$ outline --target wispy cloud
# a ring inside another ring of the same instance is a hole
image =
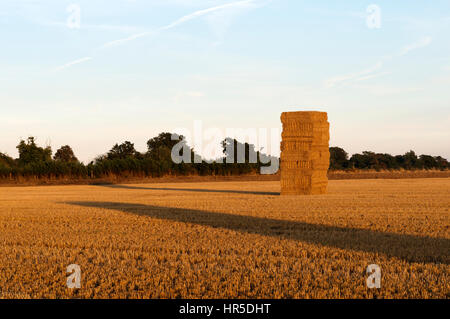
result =
[[[164,30],[172,28],[177,26],[181,24],[194,19],[214,12],[226,9],[242,7],[240,8],[247,8],[253,4],[253,5],[258,1],[256,0],[243,0],[213,7],[207,9],[199,10],[190,14],[186,15],[170,24],[161,28],[161,30]]]
[[[196,11],[180,18],[167,25],[161,27],[155,30],[151,31],[143,32],[132,35],[128,37],[116,40],[106,43],[101,47],[109,47],[123,44],[130,41],[147,36],[159,33],[159,32],[171,29],[176,27],[187,22],[198,18],[204,16],[220,11],[233,8],[235,9],[238,8],[248,8],[253,6],[262,1],[256,0],[243,0],[212,7]]]
[[[429,37],[424,37],[415,42],[404,47],[398,53],[394,55],[386,56],[381,60],[371,67],[362,71],[340,76],[333,77],[325,80],[325,87],[329,88],[337,86],[342,84],[346,84],[352,82],[358,82],[389,74],[391,72],[381,72],[375,73],[379,70],[384,66],[385,61],[390,60],[396,57],[401,57],[405,55],[414,50],[425,47],[431,44],[433,38]]]
[[[400,16],[392,17],[386,17],[384,20],[390,24],[397,23],[399,26],[404,28],[410,32],[433,32],[448,27],[450,22],[450,17],[431,17],[425,18],[426,15],[422,15],[421,17],[413,16],[398,17]]]
[[[84,23],[80,25],[81,30],[82,29],[90,30],[109,31],[130,32],[136,32],[140,30],[142,30],[142,28],[134,26],[124,25],[119,25],[97,24],[88,24]],[[55,27],[66,28],[68,27],[66,22],[60,22],[45,20],[37,20],[36,23],[43,26],[50,27]]]
[[[368,14],[364,11],[343,11],[330,9],[318,8],[305,8],[304,11],[308,13],[324,16],[331,17],[337,17],[346,18],[348,17],[360,19],[366,19]]]
[[[382,85],[363,85],[359,84],[354,86],[356,88],[364,90],[365,90],[370,94],[379,96],[383,96],[399,94],[411,93],[421,91],[423,90],[423,88],[413,87],[394,87]]]
[[[379,72],[374,74],[370,74],[366,76],[362,77],[356,79],[355,82],[359,82],[375,78],[391,74],[391,72],[384,71],[386,72]]]
[[[406,46],[404,48],[403,47],[398,55],[399,56],[403,56],[412,51],[417,49],[425,47],[431,44],[432,40],[432,38],[428,36],[422,38],[416,42]]]
[[[329,88],[345,83],[352,81],[356,81],[360,80],[367,79],[369,75],[370,75],[381,68],[383,66],[383,62],[380,61],[374,65],[362,71],[346,75],[333,77],[325,81],[325,85],[328,89]]]
[[[121,45],[133,40],[144,37],[156,34],[162,31],[168,30],[174,28],[187,22],[198,18],[204,16],[217,12],[228,9],[242,9],[246,8],[255,7],[263,1],[260,0],[243,0],[234,2],[216,6],[205,9],[199,10],[184,16],[178,19],[167,25],[160,27],[155,30],[140,32],[124,38],[108,42],[99,47],[100,49],[115,46]],[[70,62],[54,69],[58,71],[89,60],[94,59],[91,57],[85,57],[80,59]],[[265,2],[272,1],[270,0],[266,0]]]
[[[158,32],[156,31],[147,31],[135,34],[134,34],[128,37],[116,40],[111,41],[104,44],[99,48],[105,48],[115,46],[117,46],[136,39],[143,37],[148,36],[152,34],[156,34]]]
[[[257,7],[266,5],[262,2],[254,2],[238,6],[234,6],[220,10],[214,12],[207,15],[205,18],[211,30],[217,39],[213,44],[214,45],[221,44],[224,39],[226,33],[230,26],[232,25],[233,21],[237,16]]]
[[[83,57],[85,58],[78,59],[65,64],[55,68],[54,71],[59,71],[70,67],[74,65],[82,63],[92,59],[92,57]]]

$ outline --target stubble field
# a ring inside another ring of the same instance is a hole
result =
[[[374,298],[450,298],[450,178],[431,179],[367,180],[334,180],[329,182],[328,194],[313,196],[279,196],[279,182],[274,181],[75,186],[0,187],[0,298]],[[377,263],[381,269],[381,289],[368,289],[366,285],[366,266]],[[81,267],[81,289],[68,289],[66,267],[75,263]]]

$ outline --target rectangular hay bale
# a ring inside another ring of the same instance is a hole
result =
[[[329,165],[329,125],[326,112],[306,111],[298,112],[282,112],[281,117],[283,128],[282,134],[280,166],[281,170],[281,195],[322,194],[326,193],[327,183],[328,185],[327,172]]]

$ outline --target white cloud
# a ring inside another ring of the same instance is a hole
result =
[[[398,56],[402,56],[414,50],[425,47],[431,44],[432,40],[432,38],[428,36],[429,37],[424,37],[419,40],[416,42],[406,46],[404,48],[403,47],[398,55]]]
[[[118,25],[98,24],[100,25],[94,24],[87,24],[83,23],[79,25],[81,29],[94,30],[114,31],[125,32],[136,32],[140,30],[141,28],[133,26],[125,25]],[[43,20],[37,20],[36,23],[43,26],[54,27],[68,28],[67,23],[65,22],[59,22]]]
[[[380,77],[382,76],[391,74],[391,72],[380,72],[378,73],[372,74],[362,77],[355,79],[354,83],[355,82],[359,82],[374,78]]]
[[[346,83],[351,81],[355,81],[367,79],[369,75],[378,70],[382,67],[383,63],[383,62],[380,61],[371,67],[362,71],[346,75],[333,77],[325,81],[325,86],[328,88],[336,86],[340,84]]]
[[[361,89],[366,91],[370,94],[380,96],[392,95],[399,94],[403,94],[415,92],[423,90],[422,88],[412,87],[394,87],[382,85],[355,85],[354,87],[358,89]]]
[[[250,3],[245,5],[239,6],[234,6],[230,8],[226,8],[222,10],[216,11],[206,16],[206,20],[215,36],[220,39],[215,43],[222,41],[224,37],[226,32],[231,25],[236,16],[245,12],[246,11],[256,7],[258,5],[255,3]]]
[[[101,48],[103,48],[120,45],[133,40],[136,39],[147,36],[151,34],[155,34],[158,32],[154,31],[145,31],[147,32],[143,32],[136,34],[132,35],[128,37],[112,41],[108,42],[101,46]]]
[[[416,42],[406,46],[402,48],[398,54],[393,56],[387,56],[373,66],[369,68],[362,71],[350,74],[339,76],[333,77],[325,80],[325,87],[330,88],[336,86],[340,84],[346,84],[350,82],[358,82],[389,74],[391,72],[385,72],[373,73],[377,71],[383,67],[384,61],[389,60],[395,57],[400,57],[405,55],[414,50],[425,47],[431,44],[432,38],[428,36],[420,39]]]
[[[258,0],[243,0],[234,2],[216,6],[205,9],[199,10],[192,13],[184,16],[169,24],[161,27],[153,31],[144,32],[136,34],[126,38],[115,40],[104,44],[102,47],[108,47],[113,46],[120,45],[133,40],[160,32],[166,30],[174,28],[187,22],[198,18],[204,16],[224,10],[235,9],[245,9],[256,6],[257,2],[261,2]]]
[[[367,13],[364,11],[341,11],[329,9],[320,8],[304,8],[304,12],[325,16],[332,17],[338,17],[345,18],[350,17],[360,19],[364,19],[364,21],[367,17]]]
[[[105,48],[120,45],[133,40],[143,37],[155,34],[159,32],[173,28],[191,20],[214,13],[224,10],[231,9],[244,9],[257,6],[257,3],[261,4],[261,0],[242,0],[234,2],[220,5],[196,11],[190,14],[186,15],[167,25],[151,31],[146,31],[134,34],[128,37],[108,42],[102,45],[100,48]],[[57,71],[64,69],[69,67],[92,59],[92,57],[86,57],[70,62],[55,69]],[[92,27],[102,27],[110,30],[113,26],[89,26]],[[222,26],[222,28],[224,23],[222,20]]]
[[[55,71],[59,71],[65,69],[74,65],[82,63],[92,59],[92,57],[83,57],[85,58],[78,59],[65,64],[60,66],[56,68],[55,67]]]

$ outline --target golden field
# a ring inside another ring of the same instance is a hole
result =
[[[78,186],[0,187],[0,298],[395,298],[450,298],[450,178],[431,179],[357,180],[333,180],[329,182],[328,194],[312,196],[279,196],[280,185],[277,181],[217,182],[192,183]],[[67,289],[66,284],[66,267],[71,264],[81,265],[81,289]],[[381,289],[366,288],[366,266],[376,263],[381,267]]]

